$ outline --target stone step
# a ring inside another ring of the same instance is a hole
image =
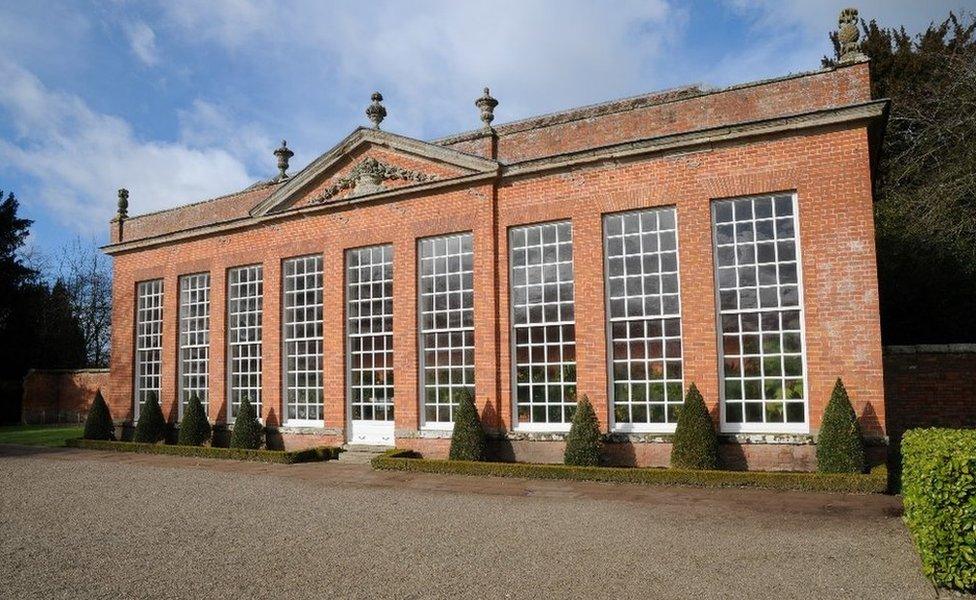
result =
[[[359,445],[349,444],[342,447],[345,451],[340,454],[338,459],[340,463],[353,464],[367,464],[375,457],[392,448],[393,447]]]

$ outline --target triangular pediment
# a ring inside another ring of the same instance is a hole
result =
[[[411,138],[373,129],[359,128],[332,149],[319,157],[279,187],[274,193],[251,210],[250,215],[258,216],[291,208],[339,202],[357,198],[417,189],[475,175],[497,172],[499,166],[497,162]]]

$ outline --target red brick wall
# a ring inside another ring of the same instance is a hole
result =
[[[22,423],[79,422],[85,418],[95,394],[100,389],[104,396],[108,396],[109,369],[81,369],[79,370],[30,370],[24,380],[22,406]],[[113,418],[121,416],[113,411]]]
[[[888,347],[884,357],[887,419],[889,435],[896,440],[907,430],[916,427],[953,427],[976,428],[976,346],[970,345],[959,347],[934,347],[930,346],[908,347]]]

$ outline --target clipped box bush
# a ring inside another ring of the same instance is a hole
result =
[[[151,392],[147,394],[146,399],[141,408],[139,419],[135,428],[134,437],[135,442],[152,444],[166,439],[167,424],[163,415],[155,392]]]
[[[341,452],[339,448],[324,446],[291,451],[270,450],[262,449],[257,450],[206,446],[193,446],[154,444],[100,440],[89,440],[78,438],[66,440],[67,447],[95,450],[161,455],[237,460],[283,464],[324,461],[337,459]]]
[[[930,429],[916,429],[906,433],[902,440],[902,490],[905,511],[904,518],[920,556],[925,574],[936,586],[968,592],[976,592],[976,430]]]
[[[178,445],[199,446],[206,442],[212,436],[212,428],[203,406],[197,395],[193,394],[189,400],[180,425],[178,440]]]
[[[477,461],[482,459],[485,453],[486,445],[486,436],[479,417],[477,409],[471,396],[467,389],[462,389],[457,393],[458,405],[454,414],[454,423],[449,453],[449,457],[453,460]]]
[[[264,435],[264,429],[258,420],[255,410],[248,398],[244,397],[241,401],[234,423],[230,441],[230,447],[240,449],[257,449],[262,446]]]
[[[679,413],[671,453],[670,460],[672,468],[687,469],[715,470],[718,463],[718,440],[711,417],[702,396],[694,383],[692,383]]]
[[[828,473],[859,473],[865,471],[865,456],[864,445],[857,417],[845,387],[838,377],[822,419],[816,449],[818,471]]]
[[[109,409],[99,389],[97,390],[93,401],[86,418],[83,435],[84,439],[95,440],[114,440],[114,426]]]
[[[565,465],[584,466],[596,466],[600,464],[600,457],[602,442],[598,419],[588,396],[584,394],[579,400],[573,418],[570,430],[566,438],[566,443],[564,453],[564,461]]]

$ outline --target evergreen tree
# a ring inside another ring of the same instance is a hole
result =
[[[842,473],[846,472],[857,473],[863,472],[865,468],[865,454],[859,424],[854,410],[842,381],[837,379],[831,397],[823,415],[816,448],[818,471],[829,473]]]
[[[478,412],[470,393],[467,389],[462,389],[455,394],[459,404],[454,412],[454,423],[449,454],[450,460],[460,460],[475,461],[482,460],[485,454],[486,436],[480,420]]]
[[[234,423],[230,443],[230,447],[234,448],[253,449],[259,449],[263,443],[264,433],[263,427],[258,420],[254,408],[247,397],[242,397]]]
[[[672,468],[708,470],[717,468],[718,458],[718,441],[712,420],[701,394],[693,382],[687,393],[683,404],[679,412],[671,453],[671,464]]]
[[[46,301],[42,309],[43,317],[38,331],[37,344],[37,357],[32,366],[46,368],[80,368],[85,366],[87,362],[85,338],[78,320],[73,311],[71,298],[63,281],[59,278],[46,296]]]
[[[570,431],[566,438],[566,445],[564,455],[564,461],[565,465],[586,466],[596,466],[600,465],[601,434],[597,417],[588,396],[584,394],[579,400],[573,418]]]
[[[178,439],[178,445],[200,446],[211,438],[212,428],[207,416],[204,408],[198,396],[194,393],[190,398],[184,412],[183,418],[180,424],[180,429]]]
[[[87,416],[84,428],[83,438],[91,440],[114,440],[114,426],[109,409],[100,391],[101,390],[97,390]]]
[[[165,439],[166,435],[167,425],[159,404],[157,396],[155,392],[151,392],[147,394],[146,399],[141,407],[139,419],[137,423],[134,435],[134,441],[142,443],[155,443]]]
[[[902,28],[884,28],[862,21],[862,52],[870,58],[873,98],[891,98],[890,112],[875,174],[874,205],[882,332],[884,344],[976,342],[976,245],[976,133],[976,111],[966,107],[976,106],[976,18],[970,14],[961,19],[950,12],[947,19],[914,36]],[[824,66],[835,66],[839,53],[837,34],[831,34],[836,58],[824,58]]]

